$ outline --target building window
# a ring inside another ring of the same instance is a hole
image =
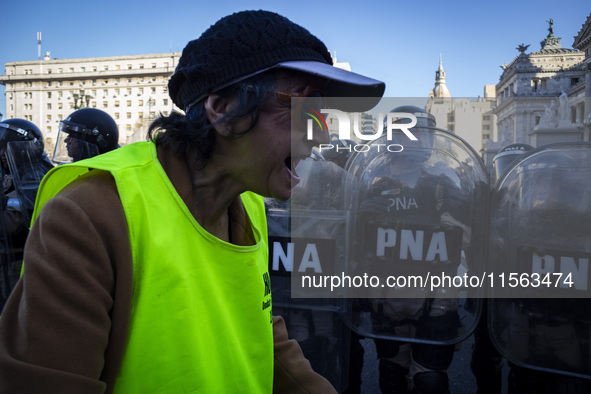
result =
[[[131,117],[131,112],[127,112],[126,114],[126,118],[129,119],[131,119],[132,115]]]
[[[482,129],[485,130],[490,130],[490,125],[483,125]]]
[[[163,99],[163,105],[166,106],[168,105],[168,99]]]
[[[107,101],[103,101],[103,108],[107,108],[108,106],[108,102]]]
[[[63,103],[61,102],[58,103],[58,108],[59,110],[63,109]]]
[[[490,115],[483,115],[482,119],[484,120],[482,121],[490,121]]]
[[[131,126],[132,125],[128,124],[126,126],[126,131],[130,132],[131,130]]]
[[[47,98],[50,99],[51,99],[52,95],[52,92],[47,92]]]
[[[104,65],[103,68],[104,71],[108,71],[109,67],[108,65]]]
[[[47,69],[47,73],[50,74],[52,73],[52,69]]]
[[[119,119],[120,117],[120,115],[117,111],[115,114],[114,112],[114,117],[115,119]]]
[[[139,67],[139,69],[144,69],[144,64],[140,64]]]
[[[131,101],[132,100],[127,100],[126,103],[127,107],[131,107],[132,106]]]
[[[140,107],[144,105],[144,101],[143,100],[139,100],[138,102],[138,106],[140,106]]]
[[[51,103],[47,103],[47,109],[50,110],[52,109],[52,104]]]
[[[156,68],[156,63],[152,63],[151,67],[154,68]]]
[[[120,102],[118,101],[119,100],[115,101],[115,107],[119,107],[120,106]]]
[[[127,67],[127,69],[131,70],[132,69],[132,65],[130,64],[128,64]]]
[[[58,68],[58,73],[63,73],[63,68]]]
[[[578,77],[576,78],[571,78],[570,81],[571,86],[573,86],[579,83],[579,79]]]
[[[131,88],[127,88],[126,91],[126,95],[131,95],[132,93],[132,92]]]

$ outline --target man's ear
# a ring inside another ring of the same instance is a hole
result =
[[[222,97],[216,94],[211,94],[206,98],[204,103],[204,107],[206,111],[208,119],[211,124],[214,124],[217,131],[223,134],[230,132],[229,127],[230,125],[226,122],[218,124],[217,122],[228,114],[233,108],[234,104],[231,100]]]

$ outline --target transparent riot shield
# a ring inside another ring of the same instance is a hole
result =
[[[297,169],[301,182],[294,188],[290,202],[281,202],[270,199],[266,200],[269,241],[269,270],[271,277],[273,300],[273,314],[282,316],[285,320],[290,337],[297,340],[315,371],[328,379],[339,392],[347,388],[350,331],[342,318],[344,311],[344,300],[336,298],[326,298],[314,287],[301,286],[300,280],[309,273],[321,275],[333,275],[336,271],[344,269],[346,258],[346,247],[345,242],[348,216],[346,207],[345,183],[352,178],[343,169],[330,162],[309,159],[300,163]]]
[[[51,165],[48,161],[41,163],[44,157],[41,145],[36,141],[14,141],[8,143],[4,153],[7,165],[3,170],[3,182],[0,225],[0,245],[2,249],[1,290],[1,301],[3,305],[20,275],[24,245],[27,237],[37,191],[40,181]]]
[[[490,261],[495,274],[495,283],[491,290],[491,305],[489,311],[489,330],[496,346],[507,359],[519,366],[591,379],[591,313],[589,261],[591,257],[591,143],[567,143],[542,146],[525,154],[497,182],[493,191],[490,220],[491,232]]]
[[[24,222],[29,224],[33,210],[37,192],[40,183],[45,174],[52,168],[52,164],[47,158],[40,144],[36,141],[14,141],[7,144],[7,159],[17,196],[20,206]]]
[[[9,199],[5,192],[5,185],[10,181],[7,174],[2,168],[2,188],[0,191],[0,313],[10,293],[16,282],[17,277],[13,266],[15,260],[13,250],[11,229],[7,222],[10,216]]]
[[[348,294],[351,300],[349,323],[353,329],[361,335],[373,338],[432,344],[453,344],[463,340],[474,330],[479,318],[482,299],[482,289],[479,284],[483,275],[487,226],[486,221],[489,186],[485,167],[476,152],[460,138],[444,130],[431,127],[410,129],[418,140],[413,141],[404,137],[397,140],[385,135],[364,146],[357,146],[357,153],[349,159],[346,167],[356,180],[356,189],[350,192],[356,196],[349,236],[349,259],[348,272],[352,279],[363,278]]]

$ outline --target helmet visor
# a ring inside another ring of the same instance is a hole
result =
[[[99,154],[99,147],[95,144],[86,140],[85,139],[87,134],[79,132],[80,127],[61,122],[52,159],[57,164],[62,164],[77,161],[95,156]]]
[[[33,139],[28,131],[13,125],[6,123],[0,122],[0,141],[11,141],[18,140]],[[16,134],[9,134],[14,133]]]

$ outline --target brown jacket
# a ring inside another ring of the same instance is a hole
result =
[[[0,393],[110,393],[118,373],[126,342],[132,293],[132,259],[125,217],[113,178],[107,173],[94,170],[81,177],[48,202],[32,228],[25,250],[25,272],[15,288],[2,313],[0,320]],[[274,392],[327,394],[336,392],[327,380],[314,372],[295,341],[289,340],[283,319],[275,318],[273,322],[275,350]],[[158,157],[172,183],[186,203],[192,199],[190,175],[183,163],[168,152],[158,150]]]

